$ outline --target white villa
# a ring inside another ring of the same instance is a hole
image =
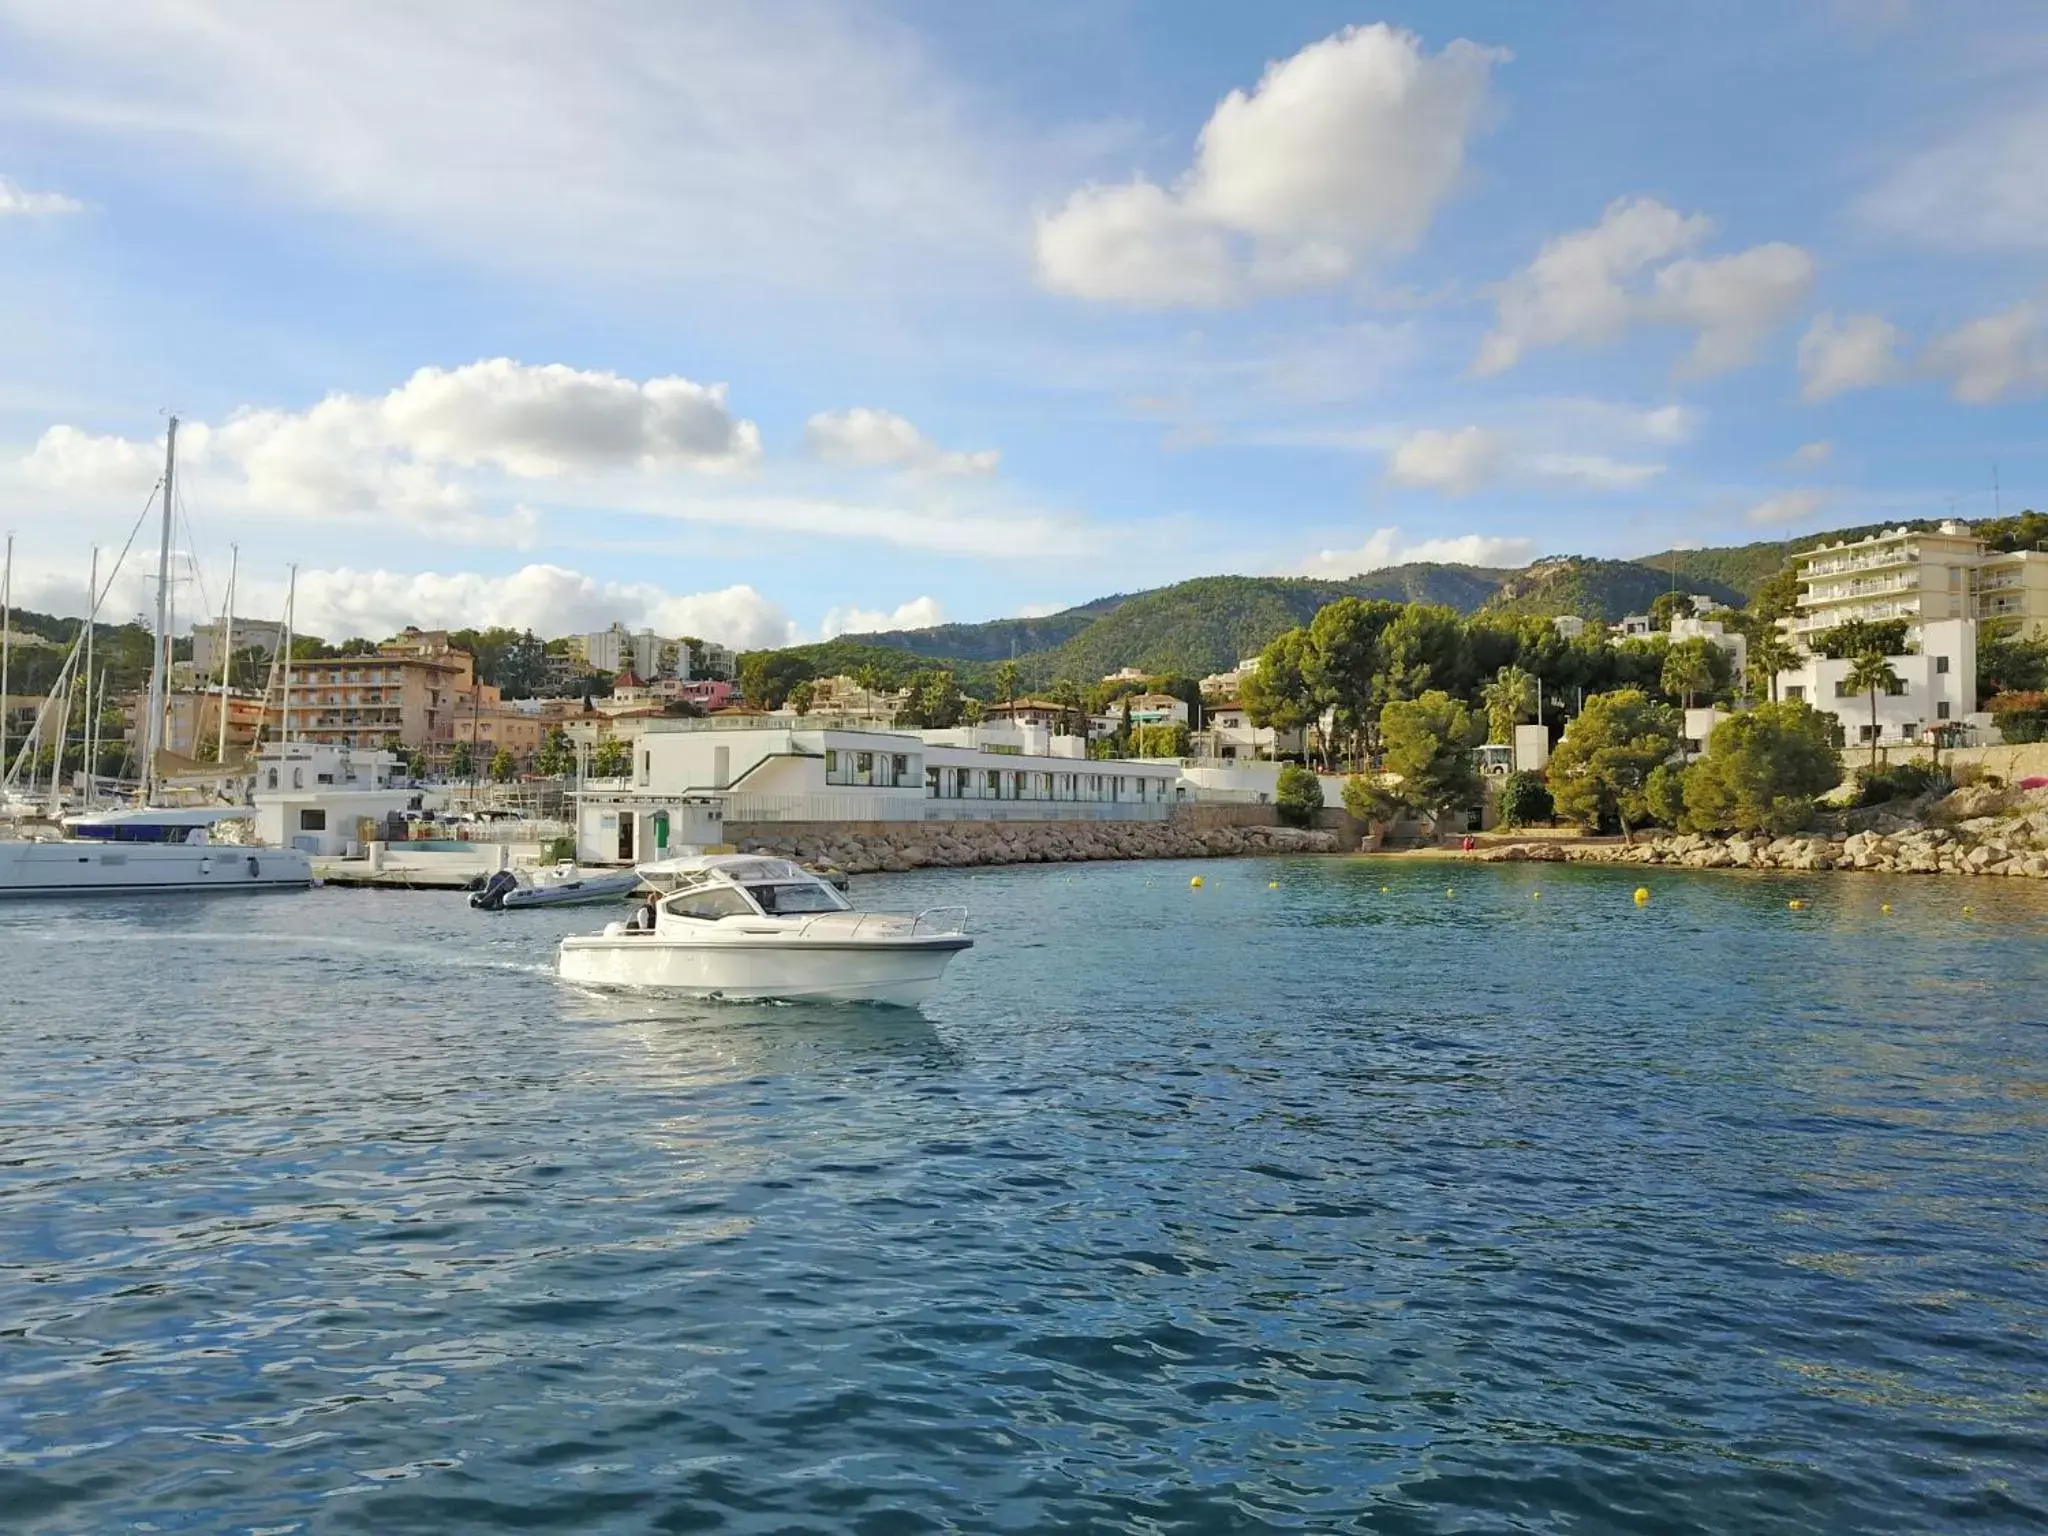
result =
[[[1973,715],[1976,681],[1977,625],[1975,619],[1960,617],[1924,621],[1914,626],[1908,643],[1918,643],[1918,651],[1886,658],[1901,682],[1897,690],[1877,696],[1876,744],[1917,744],[1926,729],[1951,721],[1983,727],[1989,718]],[[1872,744],[1871,702],[1867,694],[1849,691],[1846,680],[1855,662],[1809,655],[1800,667],[1778,674],[1779,698],[1804,701],[1840,720],[1847,745]]]
[[[578,794],[578,858],[595,863],[624,863],[659,857],[658,849],[721,842],[726,822],[919,822],[931,820],[1164,820],[1177,797],[1182,768],[1176,759],[1089,761],[1079,737],[1055,736],[1044,726],[1000,724],[913,733],[797,720],[786,723],[754,717],[648,720],[633,746],[633,769],[627,780],[589,786]]]

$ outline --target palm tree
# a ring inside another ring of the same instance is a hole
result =
[[[1748,667],[1753,682],[1760,677],[1770,701],[1778,702],[1778,675],[1797,666],[1802,658],[1774,626],[1760,631],[1750,643],[1748,651]]]
[[[1015,660],[1009,660],[1000,664],[995,670],[995,682],[1002,701],[1006,708],[1014,703],[1019,682],[1021,669]]]
[[[874,710],[874,695],[882,686],[884,679],[880,668],[873,664],[865,664],[856,669],[853,679],[863,692],[865,699],[865,715],[872,717]]]
[[[1845,685],[1851,693],[1866,692],[1869,698],[1871,727],[1870,734],[1871,766],[1874,772],[1878,763],[1878,694],[1880,689],[1890,694],[1902,688],[1902,682],[1884,654],[1866,653],[1854,658]]]
[[[1536,678],[1516,664],[1499,668],[1494,680],[1483,687],[1480,698],[1488,719],[1492,742],[1513,745],[1514,728],[1535,713]]]
[[[1668,652],[1660,676],[1660,685],[1666,694],[1682,695],[1685,708],[1692,709],[1696,693],[1711,689],[1714,684],[1712,660],[1706,654],[1707,641],[1695,640],[1672,646]]]

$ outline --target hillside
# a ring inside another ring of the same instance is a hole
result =
[[[1572,557],[1556,557],[1535,563],[1526,570],[1509,576],[1481,612],[1502,617],[1552,617],[1572,613],[1593,622],[1613,623],[1627,614],[1644,612],[1658,595],[1671,589],[1672,578],[1643,563]],[[1684,567],[1683,591],[1704,593],[1732,606],[1746,602],[1745,594],[1724,582],[1696,575],[1690,565]]]
[[[1060,676],[1091,681],[1125,666],[1198,678],[1231,667],[1238,659],[1254,655],[1279,634],[1311,619],[1319,608],[1344,596],[1444,603],[1466,613],[1475,610],[1497,587],[1501,573],[1449,566],[1406,566],[1347,580],[1223,576],[1199,578],[1128,598],[1051,652],[1021,659],[1026,677],[1035,687]]]
[[[1149,591],[1109,596],[1049,616],[844,637],[827,644],[796,649],[822,671],[842,671],[866,661],[893,677],[933,664],[952,667],[966,689],[985,695],[991,691],[995,667],[1014,655],[1027,688],[1041,688],[1058,677],[1089,683],[1123,667],[1198,677],[1227,669],[1339,596],[1441,604],[1461,612],[1509,618],[1574,614],[1599,623],[1646,611],[1654,598],[1674,587],[1740,607],[1791,555],[1821,543],[1867,536],[1892,522],[1837,529],[1783,541],[1662,552],[1627,561],[1567,556],[1550,557],[1517,571],[1421,563],[1393,567],[1341,580],[1228,576],[1204,577]],[[1978,525],[2017,547],[2039,542],[2045,529],[2038,515]]]

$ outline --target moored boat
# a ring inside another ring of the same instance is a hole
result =
[[[470,898],[470,905],[481,910],[518,910],[542,907],[591,905],[620,902],[642,886],[640,876],[632,870],[585,870],[571,863],[565,863],[537,871],[498,871]]]
[[[951,907],[904,915],[857,912],[827,881],[790,861],[745,855],[714,855],[695,859],[693,869],[671,871],[674,888],[650,903],[651,926],[618,921],[598,934],[567,937],[561,942],[556,969],[564,980],[595,986],[659,991],[726,1000],[813,1000],[919,1006],[931,992],[955,955],[973,946],[965,931],[965,908]]]

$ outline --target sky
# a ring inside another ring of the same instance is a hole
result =
[[[236,548],[239,613],[277,615],[295,564],[299,628],[331,637],[494,622],[559,634],[620,621],[752,647],[887,627],[1032,614],[1208,573],[1344,575],[1416,558],[1516,565],[1546,554],[1632,555],[1906,517],[1983,515],[2048,502],[2048,8],[2033,0],[1724,0],[1712,6],[1490,3],[1249,6],[1212,0],[744,0],[454,0],[287,7],[265,0],[0,0],[0,529],[13,532],[18,603],[82,613],[92,547],[111,570],[160,474],[167,417],[181,418],[175,601],[182,621],[219,608]],[[118,568],[104,611],[125,619],[152,601],[153,527]]]

